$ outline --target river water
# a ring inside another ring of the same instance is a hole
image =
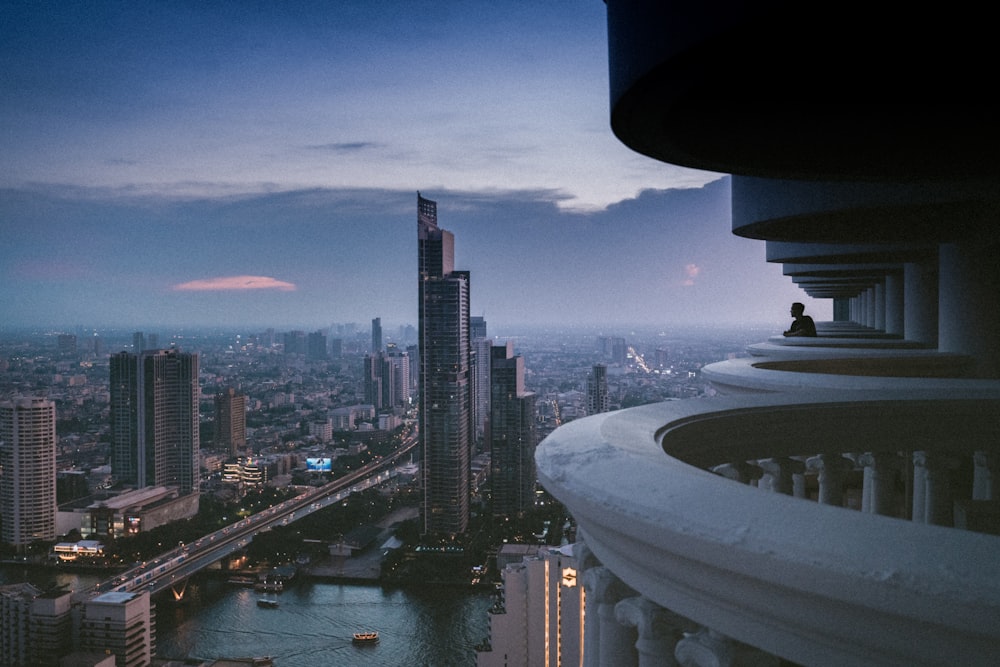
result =
[[[476,665],[474,646],[488,634],[489,623],[487,610],[493,601],[489,594],[462,589],[444,588],[383,589],[379,586],[348,585],[320,582],[300,577],[292,581],[283,592],[267,595],[280,603],[277,608],[259,608],[256,600],[264,594],[213,579],[197,578],[189,583],[183,603],[174,603],[167,597],[157,597],[157,653],[159,657],[184,658],[217,658],[273,656],[276,667],[387,666],[462,667]],[[355,631],[378,630],[381,641],[375,645],[354,646],[351,639]],[[90,585],[96,578],[61,574],[59,581],[75,587]],[[24,574],[8,569],[0,573],[0,583],[24,580]],[[53,576],[34,572],[27,575],[29,581],[52,582]]]

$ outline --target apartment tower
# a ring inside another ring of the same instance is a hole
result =
[[[111,387],[112,474],[116,480],[139,488],[166,485],[178,487],[181,494],[197,493],[199,485],[199,420],[198,354],[170,350],[149,350],[137,355],[125,352],[112,355],[110,362]]]
[[[493,512],[495,516],[516,517],[532,507],[534,501],[535,479],[534,455],[536,443],[535,412],[535,394],[525,391],[523,357],[513,354],[513,344],[509,341],[504,345],[493,346],[491,352],[491,394],[490,399],[491,469]]]
[[[3,521],[0,536],[5,543],[21,546],[40,540],[53,540],[56,536],[56,427],[55,404],[47,399],[31,397],[0,403],[0,497],[0,515]]]
[[[247,444],[246,433],[246,395],[231,387],[216,395],[214,399],[215,413],[215,447],[227,450],[233,457],[246,448]]]
[[[437,226],[436,203],[418,194],[418,311],[420,380],[419,395],[419,434],[422,453],[422,478],[424,489],[422,516],[424,533],[451,536],[463,533],[468,526],[470,494],[470,448],[472,428],[469,323],[470,276],[468,272],[454,270],[454,235]]]

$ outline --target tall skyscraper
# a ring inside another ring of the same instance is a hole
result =
[[[372,319],[371,325],[372,345],[372,354],[376,354],[382,351],[383,342],[382,339],[382,329],[380,316]]]
[[[509,342],[504,345],[491,346],[491,395],[490,400],[491,470],[493,515],[510,517],[520,515],[533,505],[535,481],[534,452],[536,444],[535,393],[525,392],[523,357],[513,355],[513,344]]]
[[[491,343],[488,337],[486,321],[483,317],[475,316],[470,318],[470,339],[472,347],[474,375],[474,390],[473,413],[474,437],[477,444],[482,442],[487,438],[486,427],[489,420],[490,402],[490,373]]]
[[[422,476],[424,495],[422,514],[424,534],[453,536],[464,532],[468,527],[470,495],[470,445],[472,437],[469,320],[470,277],[468,272],[454,270],[454,235],[437,226],[436,202],[423,198],[418,194],[418,311],[420,380],[419,397],[419,437],[423,455]]]
[[[56,425],[55,404],[47,399],[31,397],[0,403],[0,515],[2,519],[2,542],[21,546],[40,540],[53,540],[56,535],[55,519],[56,513]]]
[[[177,486],[182,494],[198,492],[199,474],[199,412],[198,355],[172,349],[146,351],[139,355],[123,352],[111,356],[110,364],[111,387],[112,474],[116,480],[138,487],[168,485]]]
[[[595,364],[592,369],[592,373],[588,376],[587,385],[587,404],[586,409],[588,415],[592,415],[610,411],[610,401],[607,380],[607,366],[604,364]]]
[[[214,399],[215,413],[215,447],[227,449],[231,455],[236,455],[247,447],[246,432],[246,395],[233,388],[228,388],[227,390],[216,395]]]

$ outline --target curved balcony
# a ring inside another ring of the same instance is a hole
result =
[[[587,654],[601,656],[588,664],[673,664],[650,661],[650,646],[669,646],[682,664],[735,664],[741,652],[756,652],[755,664],[778,664],[777,657],[808,665],[852,665],[993,664],[1000,650],[1000,536],[942,527],[942,516],[979,502],[994,505],[992,477],[1000,446],[1000,392],[952,393],[945,399],[939,391],[882,390],[875,392],[778,394],[670,402],[592,416],[563,425],[539,446],[536,456],[539,480],[574,516],[592,557],[589,572],[608,570],[620,582],[616,588],[589,577]],[[862,512],[842,508],[845,475],[863,468]],[[976,465],[970,498],[953,499],[952,489],[965,487],[948,478],[949,464],[967,471]],[[623,624],[635,609],[657,608],[658,632],[649,624]],[[885,475],[890,458],[905,481],[903,492]],[[813,475],[818,502],[809,501],[801,477]],[[901,506],[911,521],[881,515]],[[591,615],[591,602],[602,611]]]

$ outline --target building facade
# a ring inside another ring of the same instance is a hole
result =
[[[597,364],[592,367],[592,371],[587,378],[587,396],[586,413],[590,415],[606,412],[610,410],[610,398],[607,379],[607,366],[603,364]]]
[[[228,389],[216,395],[214,399],[215,413],[214,421],[215,431],[215,446],[220,449],[224,449],[234,456],[247,448],[246,430],[246,395],[233,388]]]
[[[513,344],[491,346],[491,397],[490,401],[491,465],[491,477],[493,512],[495,516],[516,517],[533,507],[535,486],[534,456],[536,444],[535,394],[524,390],[524,361],[521,356],[513,354]]]
[[[55,403],[43,398],[18,398],[12,401],[0,403],[0,511],[2,515],[2,542],[23,547],[37,540],[53,540],[56,536],[56,424]]]
[[[419,434],[422,453],[422,477],[424,492],[422,515],[424,533],[451,537],[463,533],[468,525],[470,501],[470,450],[472,439],[472,381],[470,363],[469,318],[469,272],[454,270],[454,235],[437,226],[436,202],[418,195],[418,324],[420,372],[419,403]]]
[[[645,0],[607,0],[612,131],[638,153],[686,167],[730,174],[733,232],[765,243],[766,254],[808,297],[834,300],[834,321],[817,323],[818,337],[787,338],[779,334],[749,346],[746,358],[721,361],[701,369],[717,396],[637,407],[575,420],[557,429],[536,451],[540,483],[569,509],[577,523],[577,559],[587,595],[586,664],[992,665],[1000,653],[1000,516],[997,510],[1000,416],[1000,188],[1000,111],[984,89],[963,82],[989,80],[990,29],[986,15],[969,4],[930,14],[871,15],[858,2],[827,9],[778,3],[725,3],[707,8]],[[929,77],[927,71],[964,70],[963,80]],[[948,48],[928,48],[928,41],[946,36]],[[774,67],[792,57],[797,67]]]
[[[112,355],[110,362],[111,388],[112,473],[116,481],[140,488],[148,486],[176,486],[182,494],[197,493],[199,486],[199,413],[198,354],[169,350],[149,350],[137,355],[125,352]]]

